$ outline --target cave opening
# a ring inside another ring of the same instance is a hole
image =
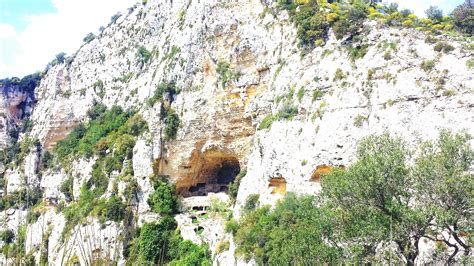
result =
[[[240,171],[240,165],[238,159],[232,156],[213,156],[204,159],[194,181],[191,185],[180,189],[179,194],[184,197],[202,196],[206,196],[210,193],[220,193],[218,192],[228,193],[229,188],[229,184],[233,182]]]

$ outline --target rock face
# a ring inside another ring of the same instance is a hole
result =
[[[22,120],[27,118],[31,112],[35,100],[35,96],[33,90],[35,86],[35,81],[31,85],[28,81],[12,78],[14,79],[6,79],[0,80],[0,148],[5,149],[7,148],[8,144],[18,136],[18,127]]]
[[[29,137],[38,139],[44,151],[50,150],[80,122],[86,120],[87,110],[96,102],[136,109],[148,123],[149,131],[135,145],[131,164],[140,192],[137,200],[139,217],[138,222],[156,220],[146,201],[153,189],[149,177],[152,173],[168,176],[176,185],[178,193],[188,201],[191,197],[227,191],[229,181],[240,171],[246,169],[247,173],[241,182],[234,211],[236,217],[249,194],[260,194],[260,204],[274,203],[288,192],[316,193],[320,190],[319,175],[332,167],[346,167],[353,161],[357,142],[368,135],[386,132],[402,137],[411,143],[436,138],[438,129],[465,130],[474,135],[474,70],[466,67],[466,61],[473,56],[472,51],[465,50],[462,43],[449,40],[456,49],[448,54],[436,53],[432,44],[425,43],[425,34],[412,29],[391,28],[371,22],[367,25],[371,30],[367,34],[368,51],[363,58],[355,60],[350,58],[346,49],[331,35],[326,45],[301,54],[301,49],[297,46],[296,31],[286,12],[265,12],[267,4],[257,1],[165,1],[149,0],[146,5],[139,4],[131,8],[89,43],[83,45],[67,62],[51,68],[36,89],[37,103],[31,116],[34,125]],[[89,257],[96,254],[124,263],[117,236],[123,231],[123,224],[113,223],[101,228],[97,220],[88,217],[86,225],[78,225],[73,232],[89,239],[60,241],[60,237],[64,223],[64,216],[46,209],[36,223],[28,225],[27,235],[32,241],[27,247],[39,261],[41,240],[38,232],[41,220],[42,235],[49,234],[48,261],[57,263],[76,257],[81,264],[90,262]],[[34,181],[29,185],[40,186],[44,191],[43,199],[53,206],[65,197],[58,187],[66,177],[61,169],[43,173],[41,180],[37,172],[39,151],[25,159],[23,167],[7,170],[8,191],[19,189],[19,176],[24,175]],[[175,110],[181,121],[175,140],[165,140],[161,102],[150,106],[146,100],[153,95],[156,86],[163,82],[174,82],[180,90],[179,94],[165,96],[164,104]],[[10,87],[1,95],[3,117],[0,121],[0,143],[6,144],[9,125],[21,116],[19,104],[31,102],[33,98]],[[78,199],[80,187],[90,178],[94,159],[88,161],[78,158],[72,165],[74,199]],[[203,222],[209,234],[202,239],[187,229],[188,239],[210,241],[214,251],[217,241],[230,238],[216,221]],[[298,111],[293,119],[275,121],[269,129],[257,129],[266,116],[287,108],[293,108]],[[230,250],[215,257],[215,263],[229,264],[238,262]],[[435,67],[427,72],[420,67],[425,60],[435,60]],[[146,61],[137,51],[141,46],[151,52]],[[187,215],[177,217],[183,227],[191,225]],[[100,244],[89,246],[86,253],[81,250],[80,241]],[[383,58],[387,44],[391,47],[391,59]],[[102,249],[104,245],[115,247],[109,252]]]

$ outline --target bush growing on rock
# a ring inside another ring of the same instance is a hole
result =
[[[250,194],[247,198],[243,207],[244,212],[248,212],[254,210],[259,204],[259,194]]]
[[[242,179],[246,174],[246,170],[241,170],[237,176],[236,177],[234,181],[229,184],[229,196],[231,200],[232,203],[236,203],[235,202],[238,192],[238,190],[240,186],[240,183]]]
[[[114,195],[108,199],[105,205],[105,210],[103,214],[103,217],[107,220],[118,222],[124,219],[125,215],[125,207],[126,207],[122,202],[117,196]]]
[[[177,132],[181,122],[178,115],[173,109],[169,109],[166,114],[166,116],[164,120],[165,125],[164,132],[165,136],[165,140],[173,140],[176,138]]]
[[[140,230],[140,234],[136,241],[136,253],[132,255],[135,256],[139,263],[146,264],[153,264],[166,263],[170,265],[211,265],[209,248],[205,245],[197,245],[188,240],[183,240],[180,234],[176,229],[177,225],[173,218],[169,216],[165,216],[158,222],[145,224]]]
[[[157,180],[154,185],[155,190],[150,196],[147,202],[150,206],[154,212],[161,214],[172,214],[176,212],[178,208],[177,196],[176,195],[174,185],[167,182],[161,180]]]
[[[447,54],[448,53],[454,50],[455,48],[451,45],[444,42],[439,42],[441,43],[437,43],[434,47],[434,50],[437,52],[443,52]]]
[[[59,191],[63,193],[65,196],[67,201],[69,201],[72,199],[73,195],[73,179],[72,177],[68,177],[60,184]]]
[[[176,87],[174,83],[161,83],[157,85],[155,90],[153,96],[148,99],[147,102],[149,106],[153,106],[156,102],[161,101],[163,100],[163,96],[167,93],[170,98],[170,101],[173,101],[173,96],[178,93],[179,93],[179,89]]]
[[[89,33],[84,37],[83,42],[87,44],[88,43],[89,43],[93,40],[94,40],[96,36],[91,32]]]
[[[142,65],[148,63],[151,58],[152,55],[151,52],[146,49],[146,47],[142,46],[140,46],[137,51],[137,54],[138,60]]]
[[[433,60],[426,60],[422,62],[421,67],[425,72],[431,72],[431,70],[433,70],[435,66],[436,62]]]

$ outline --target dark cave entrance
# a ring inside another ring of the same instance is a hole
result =
[[[205,196],[209,193],[217,193],[221,192],[228,193],[229,188],[229,184],[233,182],[240,171],[240,165],[238,159],[232,156],[220,157],[219,156],[204,159],[196,179],[199,180],[193,185],[182,189],[180,193],[183,197],[201,196]]]

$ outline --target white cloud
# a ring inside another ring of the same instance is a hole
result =
[[[110,17],[118,11],[123,11],[135,4],[137,0],[50,0],[58,12],[31,16],[27,18],[28,23],[25,29],[20,32],[16,32],[12,26],[7,24],[0,24],[0,42],[2,43],[0,49],[0,78],[11,76],[22,76],[42,69],[60,52],[72,53],[80,47],[82,40],[88,32],[97,32],[100,26],[104,26],[109,23]]]

